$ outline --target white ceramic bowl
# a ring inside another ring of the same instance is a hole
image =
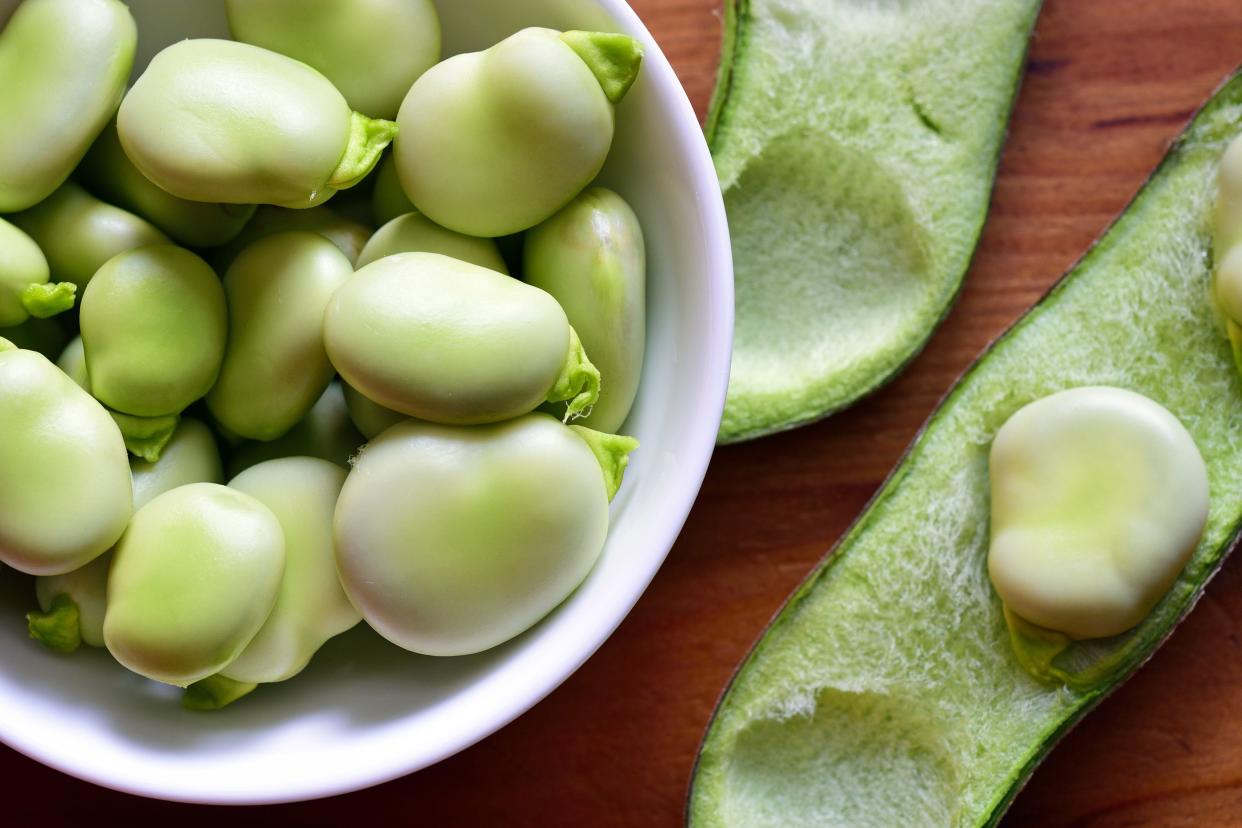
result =
[[[384,642],[363,626],[329,643],[297,680],[267,688],[218,714],[194,714],[179,708],[176,691],[128,674],[103,652],[86,648],[70,657],[58,657],[27,638],[22,617],[35,601],[30,578],[0,572],[0,740],[40,762],[103,786],[152,797],[204,803],[268,803],[327,796],[373,785],[431,765],[499,729],[555,689],[602,644],[633,606],[668,553],[697,495],[712,449],[723,404],[730,354],[733,302],[730,251],[723,205],[710,158],[694,113],[669,64],[638,18],[622,0],[440,0],[446,54],[485,47],[523,26],[623,31],[643,41],[647,50],[641,78],[618,110],[618,134],[602,183],[617,190],[632,204],[644,225],[649,255],[649,342],[641,390],[627,429],[642,441],[613,509],[613,525],[600,563],[579,590],[539,626],[503,647],[470,658],[438,659],[411,655]],[[167,0],[129,0],[140,26],[139,68],[163,45],[186,36],[226,36],[221,0],[179,0],[174,15]],[[1,22],[18,0],[0,0]]]

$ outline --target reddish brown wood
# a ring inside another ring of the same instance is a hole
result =
[[[4,824],[88,824],[104,817],[143,825],[158,819],[191,824],[230,820],[333,825],[364,821],[433,826],[677,826],[693,756],[718,692],[771,613],[858,512],[949,384],[983,346],[1041,294],[1082,251],[1132,195],[1191,111],[1242,56],[1242,4],[1225,0],[1046,0],[998,182],[992,214],[962,300],[924,354],[891,386],[843,415],[796,432],[718,451],[695,512],[662,571],[630,617],[596,656],[551,697],[513,725],[435,768],[368,791],[318,803],[226,812],[151,802],[92,788],[0,748]],[[1242,561],[1233,560],[1211,587],[1203,604],[1148,666],[1065,740],[1019,797],[1007,826],[1197,826],[1242,824],[1242,642]],[[719,33],[719,0],[635,0],[703,113],[712,86]]]

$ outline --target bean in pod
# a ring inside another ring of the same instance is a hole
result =
[[[315,233],[295,231],[268,236],[249,246],[234,261],[223,280],[230,320],[228,344],[219,377],[205,400],[214,417],[235,435],[268,442],[288,432],[306,415],[325,390],[335,373],[323,346],[323,321],[325,309],[334,292],[353,275],[353,266],[331,241]]]
[[[495,422],[527,413],[545,401],[569,400],[567,417],[582,415],[598,397],[600,377],[583,350],[560,305],[547,293],[494,271],[434,253],[405,253],[383,258],[359,270],[332,297],[325,316],[325,342],[331,362],[349,385],[379,405],[427,421],[462,424]]]
[[[524,275],[527,282],[548,292],[560,303],[606,383],[601,387],[599,400],[581,424],[607,433],[619,429],[630,411],[638,389],[644,357],[646,264],[644,239],[638,219],[627,203],[613,191],[594,187],[579,195],[572,203],[526,235],[524,255]]]
[[[641,44],[625,35],[529,28],[518,32],[485,51],[452,56],[426,72],[411,87],[398,116],[400,131],[394,145],[401,186],[418,210],[440,225],[470,235],[495,237],[520,232],[545,220],[579,194],[601,170],[615,134],[613,105],[622,99],[638,74],[642,56]]]
[[[353,186],[369,173],[396,132],[396,124],[355,113],[329,80],[306,64],[262,48],[225,40],[201,39],[176,42],[159,53],[122,101],[117,120],[118,133],[126,154],[146,177],[177,198],[218,203],[267,204],[298,208],[316,206],[338,190]]]
[[[411,212],[393,219],[378,229],[367,242],[357,259],[356,266],[360,268],[378,259],[404,252],[421,252],[436,253],[493,270],[508,276],[508,269],[495,242],[491,239],[464,235],[441,227],[417,212]]]
[[[172,245],[157,245],[122,253],[107,262],[93,277],[81,300],[80,323],[92,393],[112,410],[139,417],[158,417],[176,414],[207,393],[215,383],[223,358],[227,332],[227,312],[223,288],[211,267],[196,255]]]
[[[119,0],[24,0],[0,33],[0,212],[20,211],[40,202],[63,183],[116,111],[133,63],[137,39],[136,26],[127,6]]]
[[[42,355],[13,347],[9,340],[0,340],[0,477],[0,561],[21,571],[37,575],[61,574],[80,568],[107,550],[119,538],[133,509],[129,467],[122,437],[106,410]]]
[[[41,610],[27,615],[30,636],[59,652],[72,652],[83,642],[90,646],[102,647],[107,585],[112,556],[109,551],[73,572],[36,578],[36,596]],[[201,482],[222,482],[222,472],[220,456],[210,429],[197,420],[184,419],[156,464],[136,458],[130,459],[133,493],[133,507],[136,511],[159,495],[183,485]]]
[[[286,553],[284,572],[275,606],[261,629],[242,653],[214,678],[190,688],[184,701],[187,707],[214,710],[258,684],[285,681],[300,673],[326,641],[358,624],[360,616],[345,594],[337,574],[333,536],[333,512],[346,475],[344,468],[324,460],[306,457],[289,457],[260,463],[230,481],[229,487],[250,495],[268,507],[279,520],[284,533]],[[232,690],[222,698],[217,690],[222,684]]]
[[[353,109],[373,117],[394,119],[402,100],[415,80],[440,59],[440,25],[432,0],[225,0],[229,26],[234,39],[277,52],[303,62],[318,70],[339,89]]]
[[[96,198],[76,183],[68,181],[36,206],[11,217],[45,252],[53,279],[72,283],[83,290],[99,269],[115,255],[144,246],[169,243],[168,238],[154,226],[138,216]]]
[[[108,585],[104,630],[105,644],[117,661],[136,673],[158,681],[183,687],[218,672],[238,656],[263,626],[277,599],[285,562],[283,528],[271,510],[249,495],[214,483],[196,483],[176,488],[155,498],[136,512],[116,548]]]
[[[96,195],[149,221],[178,243],[191,247],[212,247],[224,244],[237,237],[255,212],[255,205],[210,203],[179,198],[167,192],[151,181],[129,160],[120,142],[115,121],[112,121],[96,140],[75,173],[75,177]]]
[[[76,288],[72,285],[49,284],[50,270],[47,260],[38,244],[19,228],[0,218],[0,328],[10,328],[23,324],[33,315],[39,318],[46,318],[69,308],[73,304]]]
[[[442,656],[463,655],[489,649],[527,630],[565,599],[591,571],[602,549],[608,528],[608,504],[635,441],[566,426],[547,414],[535,413],[501,423],[466,428],[411,421],[394,426],[365,447],[341,491],[335,515],[336,554],[342,585],[364,618],[385,638],[412,652]]]

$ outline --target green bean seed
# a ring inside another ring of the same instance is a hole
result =
[[[278,438],[294,427],[309,411],[322,394],[335,373],[322,344],[324,311],[334,292],[354,274],[350,262],[329,240],[315,233],[296,231],[272,235],[255,242],[237,257],[223,279],[230,317],[230,335],[219,377],[205,401],[215,418],[233,433],[246,438],[267,441]]]
[[[0,499],[0,562],[36,576],[74,571],[104,552],[119,538],[132,511],[132,497],[126,451],[119,432],[107,411],[43,356],[31,351],[13,349],[0,352]]]
[[[341,383],[332,382],[304,419],[282,437],[270,442],[247,441],[233,452],[229,462],[230,471],[234,476],[260,462],[291,456],[305,456],[323,459],[346,468],[350,459],[366,440],[352,422]]]
[[[133,63],[137,37],[136,26],[127,6],[118,0],[24,0],[0,34],[0,213],[27,209],[45,198],[64,182],[116,110]]]
[[[65,348],[55,363],[61,370],[81,388],[89,393],[90,389],[89,375],[86,368],[85,351],[81,336],[80,335],[73,338]]]
[[[105,645],[119,662],[135,672],[161,682],[183,686],[214,674],[234,660],[260,630],[276,601],[284,567],[284,539],[279,521],[266,506],[244,493],[212,483],[196,483],[174,489],[153,499],[135,514],[115,550],[109,581],[104,630]]]
[[[381,225],[405,214],[416,210],[402,188],[398,174],[395,153],[388,153],[381,162],[375,175],[375,181],[372,193],[372,210],[374,221]]]
[[[114,120],[103,131],[83,160],[75,175],[91,191],[110,202],[145,218],[178,243],[192,247],[212,247],[227,243],[239,234],[255,212],[255,205],[223,204],[187,200],[171,195],[144,176],[124,153]]]
[[[341,492],[335,516],[336,551],[341,581],[353,604],[381,635],[411,651],[444,657],[484,651],[526,630],[564,600],[588,574],[600,554],[608,528],[608,486],[590,446],[577,433],[546,414],[536,413],[498,424],[464,427],[409,421],[395,426],[370,443],[357,460]],[[611,445],[621,455],[633,447],[632,442]]]
[[[368,439],[373,439],[395,424],[410,419],[405,415],[382,406],[368,398],[349,385],[343,385],[344,397],[350,419],[361,433]]]
[[[289,209],[271,206],[261,206],[239,236],[214,254],[212,260],[219,273],[225,272],[240,252],[260,239],[276,233],[299,230],[317,233],[332,241],[352,263],[356,262],[361,251],[372,234],[371,229],[326,207],[316,207],[308,209]]]
[[[223,288],[211,267],[189,251],[169,245],[140,248],[116,256],[100,269],[87,287],[81,302],[80,321],[92,393],[109,408],[140,417],[158,417],[177,413],[209,391],[216,380],[223,359],[227,329],[227,312]]]
[[[306,457],[291,457],[260,463],[230,481],[229,487],[250,495],[272,510],[284,530],[286,553],[284,574],[276,604],[263,627],[239,657],[222,670],[223,675],[236,681],[254,683],[282,682],[302,671],[325,641],[355,626],[361,617],[346,597],[337,574],[333,537],[333,514],[347,472],[329,461]]]
[[[23,324],[30,316],[30,311],[24,299],[30,286],[46,285],[50,276],[49,265],[38,244],[19,228],[0,218],[0,328],[7,328]]]
[[[138,216],[99,200],[71,180],[65,183],[46,199],[31,209],[12,216],[12,220],[35,240],[45,252],[54,280],[71,282],[83,290],[96,272],[110,259],[119,253],[145,246],[168,243],[167,237],[155,227]]]
[[[401,131],[394,144],[399,177],[404,190],[417,208],[440,225],[470,235],[495,237],[522,231],[550,217],[589,184],[601,169],[615,133],[613,105],[629,85],[612,83],[613,76],[634,79],[641,60],[641,47],[629,37],[594,33],[561,33],[547,29],[523,29],[485,51],[454,56],[427,71],[411,88],[397,116]],[[629,48],[591,51],[592,42],[619,40]],[[601,83],[608,77],[612,98]]]
[[[546,400],[569,400],[570,417],[585,412],[598,396],[599,375],[585,355],[559,304],[547,293],[486,268],[431,253],[404,253],[383,258],[359,270],[331,299],[325,317],[325,343],[332,363],[345,381],[374,402],[398,412],[424,420],[462,424],[500,421],[530,411]]]
[[[594,408],[580,423],[607,433],[619,429],[629,413],[638,389],[645,349],[645,247],[641,228],[631,208],[618,194],[602,188],[591,188],[526,236],[524,269],[525,281],[550,293],[560,303],[606,383]]]
[[[489,239],[464,235],[439,226],[423,215],[413,212],[395,218],[377,230],[364,247],[357,259],[356,266],[360,268],[381,258],[403,252],[418,252],[437,253],[493,270],[508,275],[508,270],[495,242]]]
[[[432,0],[226,0],[230,32],[236,40],[273,50],[303,62],[323,73],[346,98],[350,107],[373,117],[393,119],[406,93],[418,77],[440,59],[440,31],[438,15]]]
[[[204,39],[179,41],[159,53],[126,96],[118,113],[118,132],[125,152],[143,174],[172,195],[191,200],[224,203],[265,203],[298,208],[316,206],[337,191],[354,185],[369,173],[396,132],[395,124],[352,113],[344,98],[323,75],[303,63],[265,49],[231,41]]]

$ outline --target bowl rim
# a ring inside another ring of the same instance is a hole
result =
[[[704,403],[685,414],[695,419],[692,442],[682,445],[677,474],[682,483],[671,513],[682,517],[668,521],[651,539],[663,552],[651,555],[648,566],[600,623],[576,634],[580,645],[547,660],[534,674],[539,678],[513,690],[505,705],[490,708],[488,713],[471,720],[468,727],[454,728],[454,737],[442,739],[440,749],[417,756],[389,753],[382,760],[336,768],[332,782],[288,776],[267,781],[261,794],[254,789],[236,790],[177,789],[167,778],[152,780],[128,778],[95,762],[73,762],[0,718],[0,741],[39,763],[101,787],[144,797],[196,804],[262,805],[312,800],[348,793],[397,779],[433,765],[473,745],[517,719],[559,687],[607,641],[637,603],[670,552],[696,500],[711,459],[727,393],[733,334],[734,294],[732,256],[725,207],[714,165],[696,114],[674,70],[641,19],[625,0],[591,0],[625,32],[644,43],[644,68],[659,102],[656,107],[671,119],[677,143],[676,155],[688,165],[707,260],[704,265],[712,289],[700,298],[705,306],[707,325],[703,351]]]

